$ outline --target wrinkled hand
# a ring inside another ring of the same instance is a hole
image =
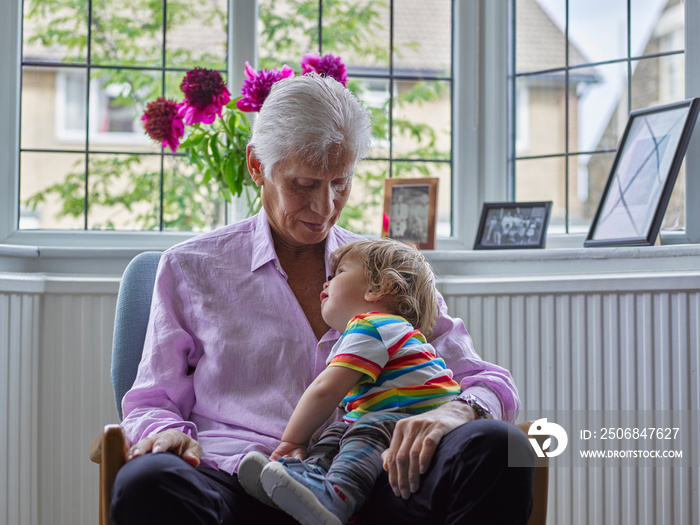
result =
[[[306,446],[294,443],[282,441],[280,444],[271,455],[270,458],[273,461],[283,457],[290,457],[297,458],[301,460],[305,459],[307,455],[307,450]]]
[[[198,442],[180,431],[173,429],[169,429],[164,431],[142,439],[128,450],[127,457],[127,461],[150,452],[154,453],[171,452],[177,455],[189,464],[196,468],[199,465],[202,454],[202,447]]]
[[[476,418],[476,413],[472,408],[461,403],[450,403],[429,412],[412,416],[397,422],[389,448],[382,453],[383,464],[384,470],[388,472],[390,485],[395,495],[407,499],[418,490],[420,483],[420,475],[427,471],[435,451],[444,436],[459,426]]]

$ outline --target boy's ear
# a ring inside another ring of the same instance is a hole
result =
[[[370,302],[376,303],[377,302],[383,298],[387,296],[386,295],[375,291],[369,290],[365,293],[364,297],[365,301]]]

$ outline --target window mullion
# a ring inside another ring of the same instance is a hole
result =
[[[700,204],[697,197],[700,193],[700,128],[697,124],[688,147],[685,159],[686,167],[685,171],[686,183],[685,199],[686,215],[686,230],[687,242],[696,243],[700,242]],[[693,22],[700,19],[700,0],[685,0],[685,67],[686,98],[700,97],[700,68],[696,67],[700,62],[700,33],[695,30]]]
[[[3,116],[0,129],[0,243],[4,243],[18,229],[19,207],[19,144],[20,140],[18,131],[19,127],[21,70],[21,26],[22,15],[21,2],[10,2],[4,7],[3,15],[0,19],[0,47],[3,51],[0,55],[0,71],[4,72],[0,78],[0,112]]]
[[[456,2],[454,14],[454,99],[453,162],[454,242],[441,242],[439,248],[471,248],[478,225],[482,206],[485,201],[498,201],[507,199],[508,118],[507,113],[508,79],[508,8],[507,2],[496,2],[482,0],[475,2]]]

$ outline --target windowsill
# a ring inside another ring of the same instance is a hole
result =
[[[439,278],[469,277],[492,277],[496,278],[525,276],[586,275],[625,273],[638,273],[700,271],[700,245],[670,245],[666,246],[594,248],[550,248],[542,250],[436,251],[426,253]]]
[[[442,249],[424,252],[440,278],[508,278],[523,276],[598,274],[700,271],[700,245],[688,244],[640,247],[584,248],[578,247],[525,250],[489,250],[479,251],[459,249],[451,250]],[[81,246],[56,246],[48,243],[35,245],[24,244],[0,244],[0,273],[90,276],[119,277],[130,260],[138,253],[151,250],[161,251],[192,236],[184,234],[114,234],[115,247],[95,247],[94,237],[87,231],[87,237],[80,235]],[[94,233],[101,236],[104,242],[104,233]]]

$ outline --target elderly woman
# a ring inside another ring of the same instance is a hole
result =
[[[325,366],[326,358],[340,334],[326,325],[321,316],[319,295],[329,273],[328,254],[357,236],[335,225],[351,191],[354,167],[369,148],[370,118],[352,94],[332,79],[309,75],[281,80],[274,87],[257,118],[247,153],[247,166],[255,183],[262,187],[263,211],[254,217],[192,239],[165,252],[160,263],[142,361],[133,388],[125,395],[123,426],[133,444],[115,483],[111,516],[116,524],[288,523],[292,519],[279,510],[260,503],[243,491],[236,475],[240,459],[251,450],[269,455],[276,446],[301,394]],[[516,417],[520,402],[510,374],[503,369],[480,360],[461,321],[449,317],[441,297],[441,313],[430,341],[461,384],[462,396],[436,410],[400,421],[386,454],[388,472],[380,478],[357,523],[526,523],[531,506],[532,469],[508,467],[508,450],[532,455],[527,441],[521,432],[508,442],[508,423]]]

